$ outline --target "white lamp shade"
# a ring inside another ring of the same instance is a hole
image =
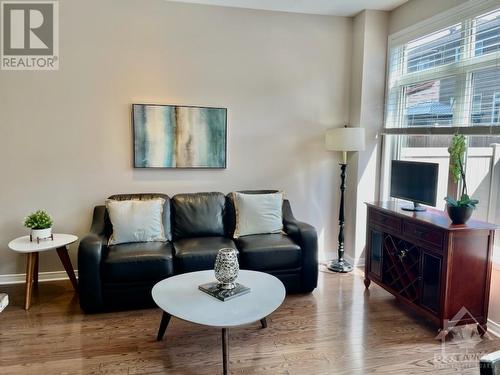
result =
[[[325,139],[325,145],[327,150],[334,151],[363,151],[365,148],[365,129],[360,127],[345,127],[341,128],[337,128],[331,129],[326,132]]]

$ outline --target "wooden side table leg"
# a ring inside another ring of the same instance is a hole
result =
[[[63,247],[57,248],[57,253],[69,277],[75,291],[79,290],[78,289],[77,281],[70,258],[68,252],[67,248],[65,246]]]
[[[31,298],[33,286],[35,269],[35,265],[36,261],[37,253],[28,253],[27,256],[26,279],[25,302],[25,310],[29,310],[31,303]]]
[[[37,288],[38,288],[39,272],[39,252],[35,253],[35,257],[34,272],[34,287]]]

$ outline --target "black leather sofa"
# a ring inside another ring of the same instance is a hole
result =
[[[288,292],[311,292],[317,285],[318,270],[317,255],[317,233],[311,225],[297,221],[294,217],[288,200],[283,201],[283,221],[285,234],[267,234],[246,236],[232,240],[235,226],[235,212],[231,196],[216,192],[208,193],[178,194],[171,198],[163,194],[124,194],[111,196],[110,199],[122,200],[129,199],[150,199],[154,197],[165,198],[164,215],[164,227],[168,242],[131,243],[107,246],[108,239],[113,230],[105,206],[95,206],[91,230],[80,242],[78,252],[79,289],[81,308],[86,312],[92,312],[153,306],[151,291],[153,285],[163,279],[176,274],[213,268],[217,251],[225,246],[239,249],[240,268],[262,271],[275,275],[283,282]],[[256,194],[273,191],[245,191]]]

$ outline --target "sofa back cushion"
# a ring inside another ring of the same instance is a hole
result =
[[[270,234],[281,233],[283,229],[283,219],[282,215],[283,199],[283,192],[264,194],[248,194],[237,192],[232,193],[236,216],[236,227],[233,237],[236,238],[243,236],[261,234]]]
[[[113,200],[148,200],[156,198],[163,198],[165,201],[163,208],[163,216],[164,236],[169,241],[172,239],[171,222],[170,198],[167,195],[159,193],[138,193],[136,194],[118,194],[110,196],[108,199]],[[112,232],[112,225],[109,219],[109,214],[106,210],[105,220],[106,230],[106,234],[110,235]]]
[[[225,197],[222,193],[216,192],[205,192],[203,193],[181,194],[175,195],[172,199],[172,231],[174,239],[194,237],[221,236],[225,235],[224,225]]]
[[[226,236],[233,239],[236,225],[236,215],[234,201],[233,197],[233,193],[226,194],[226,205],[225,220]],[[268,189],[266,190],[246,190],[238,191],[238,193],[249,194],[267,194],[278,193],[278,190],[272,190]]]
[[[162,197],[148,200],[106,200],[106,206],[113,228],[113,232],[108,242],[108,245],[115,245],[124,243],[145,242],[167,242],[164,232],[163,219],[163,209],[165,201]]]

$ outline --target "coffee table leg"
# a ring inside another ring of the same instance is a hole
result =
[[[33,286],[35,269],[35,265],[36,261],[37,253],[28,253],[27,256],[26,280],[25,301],[25,310],[29,310],[31,303],[31,298]]]
[[[162,340],[170,320],[171,319],[171,315],[165,312],[163,312],[163,313],[160,325],[157,336],[157,341],[161,341]]]
[[[76,292],[78,289],[77,282],[68,252],[67,248],[64,246],[65,247],[60,247],[56,249],[59,257],[70,279],[74,289]]]
[[[260,320],[260,321],[262,328],[267,328],[267,319],[266,317]]]
[[[223,328],[222,331],[222,341],[223,361],[223,374],[226,375],[228,374],[229,367],[229,363],[228,342],[228,328]]]

